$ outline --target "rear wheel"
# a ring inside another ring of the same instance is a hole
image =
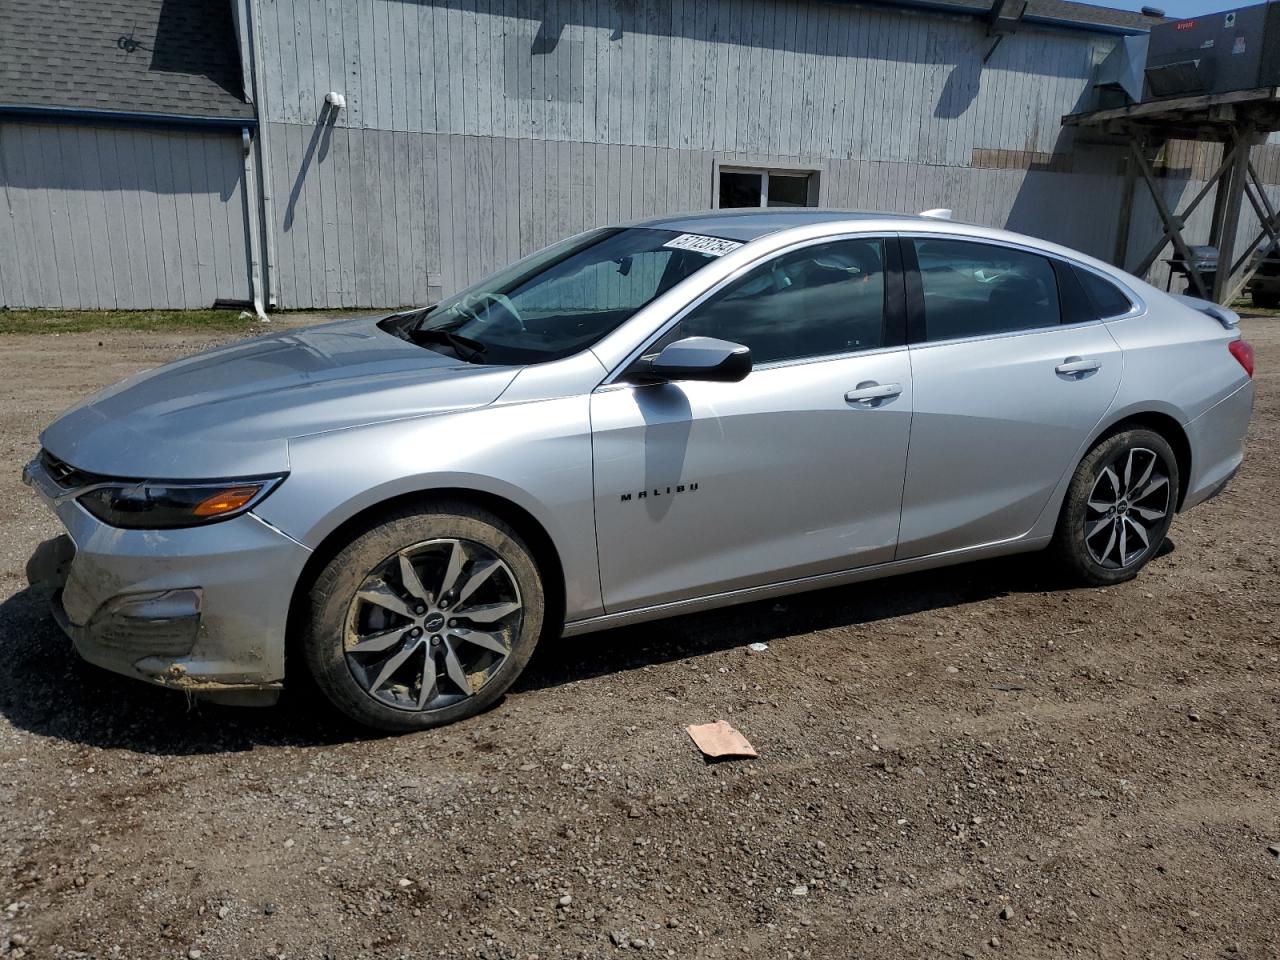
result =
[[[334,705],[360,723],[382,730],[399,731],[429,728],[474,715],[494,703],[518,677],[532,653],[543,625],[544,601],[541,579],[530,552],[516,533],[499,518],[463,503],[392,515],[354,539],[327,564],[312,589],[304,640],[307,665],[318,686]]]
[[[1176,507],[1179,478],[1176,456],[1164,438],[1149,429],[1136,428],[1111,436],[1098,443],[1080,463],[1068,489],[1051,549],[1062,566],[1074,577],[1091,585],[1108,585],[1131,579],[1157,552],[1165,540]]]

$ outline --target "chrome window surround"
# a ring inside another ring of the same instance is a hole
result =
[[[1057,252],[1007,240],[941,230],[901,230],[889,231],[871,229],[836,233],[807,238],[784,246],[762,251],[759,256],[741,265],[690,301],[643,338],[603,380],[599,387],[613,387],[631,365],[696,307],[758,266],[772,259],[813,245],[847,239],[915,239],[942,238],[987,245],[1000,246],[1039,256],[1088,271],[1117,287],[1130,301],[1131,309],[1124,313],[1097,319],[1085,323],[1107,323],[1139,317],[1149,312],[1145,300],[1126,283],[1086,262]],[[1000,339],[1059,329],[1065,324],[931,342],[927,341],[906,346],[889,346],[845,353],[773,362],[755,367],[759,370],[909,349],[920,349],[936,345]]]
[[[1126,284],[1109,274],[1083,261],[1051,251],[1002,239],[978,237],[961,233],[950,233],[939,231],[917,231],[905,230],[898,233],[900,239],[948,239],[983,245],[1002,247],[1040,256],[1051,261],[1055,260],[1090,272],[1119,289],[1131,303],[1131,309],[1125,313],[1099,318],[1096,322],[1107,322],[1145,315],[1148,309],[1145,301]],[[1053,326],[1033,329],[1054,329]],[[1019,332],[1034,332],[1029,329]]]

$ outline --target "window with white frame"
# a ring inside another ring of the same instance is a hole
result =
[[[716,198],[718,208],[769,207],[801,207],[818,205],[817,175],[814,171],[804,170],[733,167],[719,167]]]

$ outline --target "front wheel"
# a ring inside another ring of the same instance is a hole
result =
[[[434,727],[479,713],[497,700],[519,676],[532,653],[542,629],[545,605],[542,583],[532,555],[517,533],[500,519],[465,503],[391,515],[355,538],[328,563],[312,587],[303,641],[308,668],[320,689],[336,707],[360,723],[380,730],[403,731]]]
[[[1067,493],[1051,549],[1057,560],[1073,577],[1091,585],[1110,585],[1130,579],[1154,556],[1164,542],[1176,508],[1179,479],[1177,459],[1165,439],[1150,429],[1134,428],[1101,440],[1079,464]]]

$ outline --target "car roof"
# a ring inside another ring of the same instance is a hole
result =
[[[706,235],[747,243],[785,231],[795,230],[814,236],[821,232],[808,229],[828,224],[865,224],[870,231],[896,231],[1010,244],[1084,263],[1134,290],[1141,288],[1145,297],[1155,290],[1143,281],[1114,266],[1080,251],[1043,239],[1001,229],[935,216],[812,208],[742,208],[678,214],[637,221],[624,226],[669,230]]]
[[[896,221],[917,224],[921,222],[938,222],[929,218],[901,214],[809,208],[743,208],[739,209],[687,213],[653,218],[635,222],[629,226],[671,230],[712,236],[743,242],[748,242],[769,234],[788,229],[831,222],[868,221]]]

